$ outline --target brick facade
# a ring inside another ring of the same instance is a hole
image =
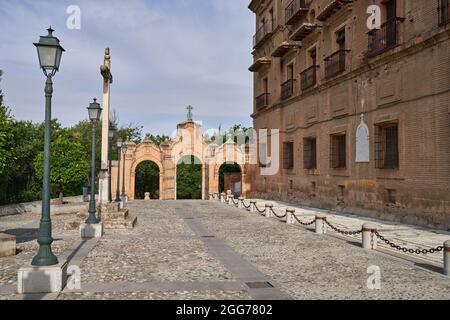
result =
[[[257,26],[253,52],[255,63],[249,68],[254,74],[254,129],[280,129],[280,171],[275,176],[262,176],[257,166],[253,167],[252,194],[269,198],[291,200],[322,207],[379,216],[398,221],[447,229],[450,224],[450,24],[442,21],[442,5],[448,5],[448,0],[392,0],[388,1],[374,0],[337,1],[329,0],[253,0],[249,7],[256,14]],[[369,162],[356,162],[356,143],[357,129],[361,122],[361,114],[368,129]],[[375,3],[381,8],[381,29],[370,32],[366,24],[368,19],[367,8]],[[293,141],[293,166],[283,166],[283,145]],[[311,155],[313,148],[316,152],[312,160]]]

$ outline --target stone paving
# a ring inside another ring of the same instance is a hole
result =
[[[427,262],[404,259],[378,251],[365,251],[360,246],[360,240],[356,238],[340,239],[331,235],[319,236],[310,229],[294,225],[288,225],[275,218],[268,219],[256,213],[252,213],[214,201],[135,201],[128,204],[130,211],[138,216],[138,226],[132,230],[107,230],[104,237],[89,245],[86,253],[74,258],[81,268],[81,290],[75,291],[65,290],[58,295],[48,295],[41,298],[93,300],[110,299],[229,299],[242,300],[267,298],[274,299],[450,299],[450,278],[443,276],[432,264],[442,263],[442,255]],[[0,232],[7,230],[18,233],[18,255],[14,258],[0,258],[0,299],[14,299],[33,298],[14,294],[18,267],[29,263],[37,248],[35,229],[39,222],[39,215],[25,214],[16,216],[0,217]],[[400,241],[419,244],[440,245],[450,237],[446,233],[400,225],[383,223],[382,231],[396,237]],[[53,217],[54,243],[54,253],[66,255],[79,240],[77,231],[63,231],[64,222],[74,217],[65,215]],[[371,266],[378,266],[381,271],[381,290],[371,290],[367,289],[367,269]],[[331,220],[338,225],[352,229],[369,220],[351,216],[332,215]],[[252,288],[251,282],[259,284],[269,282],[274,288]],[[275,203],[275,209],[281,212],[287,204]],[[302,216],[312,216],[314,211],[303,211]],[[262,200],[257,206],[264,206]]]

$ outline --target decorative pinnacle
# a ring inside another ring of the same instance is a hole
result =
[[[97,102],[97,98],[93,98],[94,103]]]
[[[56,30],[52,29],[51,25],[47,30],[48,32],[48,36],[51,37],[53,36],[53,32]]]

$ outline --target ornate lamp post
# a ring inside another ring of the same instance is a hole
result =
[[[123,176],[122,181],[122,194],[121,198],[124,203],[126,198],[125,191],[125,170],[126,154],[128,147],[128,146],[125,141],[122,145],[123,157],[123,168],[122,172]]]
[[[111,178],[112,169],[111,171],[112,163],[112,144],[116,129],[112,123],[110,123],[109,128],[108,137],[109,135],[109,153],[108,157],[109,161],[109,181],[108,200],[110,202],[112,202],[112,181],[111,183],[112,177]]]
[[[50,26],[47,36],[41,36],[39,42],[34,44],[37,48],[40,66],[46,78],[45,93],[46,100],[45,109],[45,129],[44,152],[44,167],[43,180],[42,203],[42,214],[40,222],[39,233],[38,237],[39,251],[32,261],[32,266],[48,266],[58,264],[58,258],[52,253],[51,246],[53,241],[52,234],[52,229],[50,213],[50,160],[51,126],[51,103],[53,91],[53,85],[52,78],[59,69],[62,53],[65,51],[60,44],[59,39],[53,36],[54,31]]]
[[[89,208],[88,213],[89,211],[89,216],[85,224],[98,224],[99,222],[96,216],[96,211],[95,188],[95,174],[96,172],[95,167],[96,145],[96,127],[101,115],[102,109],[94,97],[93,101],[88,108],[89,118],[92,124],[92,145],[91,168],[91,182],[90,199]]]
[[[122,140],[120,137],[117,141],[118,157],[118,167],[117,184],[116,197],[115,202],[119,203],[121,201],[120,196],[120,166],[121,156]]]

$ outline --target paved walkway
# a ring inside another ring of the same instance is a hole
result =
[[[288,225],[274,218],[270,219],[214,201],[142,202],[137,201],[128,204],[131,211],[138,216],[138,226],[132,230],[107,231],[104,237],[98,240],[80,241],[76,231],[62,231],[62,224],[73,216],[54,217],[55,246],[54,251],[61,257],[68,257],[71,265],[78,265],[81,270],[81,290],[65,290],[58,295],[22,296],[15,294],[17,269],[30,261],[36,249],[35,230],[40,216],[27,214],[18,216],[0,218],[0,231],[9,230],[19,235],[19,254],[14,258],[0,259],[0,299],[207,299],[400,299],[450,299],[450,280],[425,263],[411,261],[382,252],[364,251],[355,239],[340,239],[331,235],[319,236],[304,227]],[[381,290],[371,290],[367,288],[367,269],[371,266],[378,266],[381,271]],[[359,224],[356,217],[342,217],[355,220],[355,226]],[[348,220],[338,220],[343,224]]]

